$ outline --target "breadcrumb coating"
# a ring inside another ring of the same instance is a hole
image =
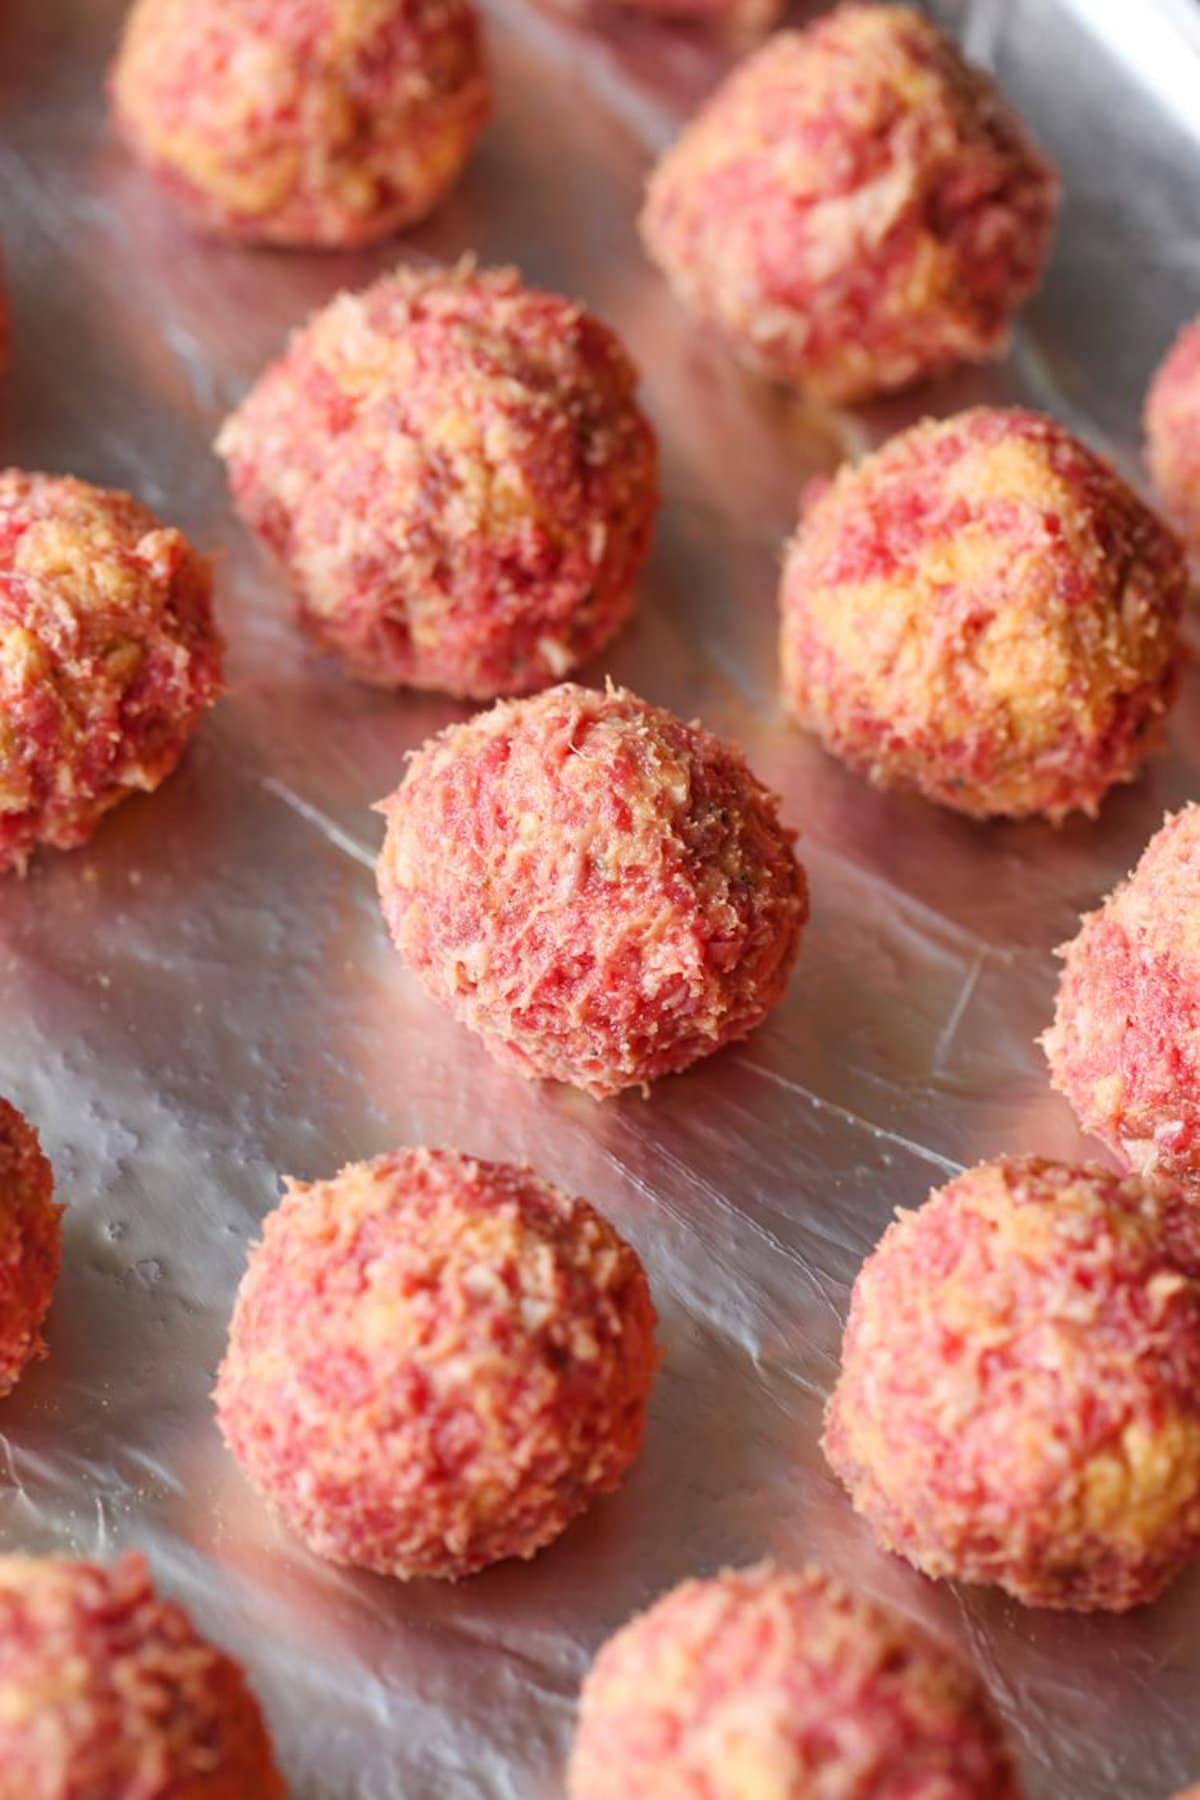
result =
[[[162,526],[130,495],[95,488],[74,478],[0,471],[0,871],[22,867],[36,844],[72,849],[88,840],[103,814],[135,791],[152,791],[174,770],[196,725],[220,692],[222,645],[212,616],[209,568],[179,531]]]
[[[53,1201],[53,1170],[41,1149],[36,1131],[8,1101],[0,1097],[0,1397],[11,1392],[27,1364],[47,1354],[42,1328],[51,1300],[61,1261],[61,1207]]]
[[[108,1568],[84,1562],[11,1556],[0,1558],[0,1800],[283,1800],[284,1789],[260,1712],[237,1664],[198,1635],[183,1608],[155,1596],[144,1558],[132,1554]]]
[[[519,1073],[571,1083],[601,1098],[683,1068],[753,1030],[784,993],[807,915],[807,886],[774,797],[752,775],[737,749],[622,690],[596,692],[565,683],[532,700],[505,703],[430,740],[412,759],[400,788],[382,805],[389,826],[377,869],[381,901],[396,947],[427,988]]]
[[[952,42],[911,6],[843,4],[802,31],[780,31],[729,75],[659,162],[650,181],[641,223],[644,244],[690,312],[716,329],[740,357],[775,377],[839,404],[902,387],[958,363],[993,357],[1005,347],[1011,317],[1037,285],[1050,247],[1058,204],[1058,179],[988,76],[965,63]]]
[[[928,1574],[998,1585],[1029,1606],[1118,1611],[1152,1600],[1200,1549],[1200,1215],[1177,1186],[1029,1157],[984,1164],[956,1178],[890,1227],[855,1282],[839,1379],[830,1403],[824,1442],[826,1457],[880,1541]]]
[[[853,1593],[812,1567],[792,1574],[763,1566],[681,1584],[618,1632],[601,1650],[584,1684],[567,1786],[570,1800],[1017,1800],[1020,1788],[1003,1734],[980,1681],[950,1648],[915,1624]]]
[[[126,141],[197,227],[217,234],[284,247],[349,248],[375,241],[428,215],[456,180],[489,113],[489,93],[476,15],[469,0],[135,0],[110,80],[115,119]]]
[[[635,1253],[585,1201],[570,1199],[528,1170],[442,1151],[404,1150],[346,1168],[330,1181],[286,1184],[283,1202],[268,1219],[240,1289],[217,1389],[217,1416],[228,1446],[260,1493],[319,1556],[398,1577],[462,1578],[504,1557],[530,1557],[560,1534],[596,1497],[617,1487],[639,1448],[656,1361],[653,1309],[645,1274]]]
[[[613,333],[583,309],[555,295],[524,286],[514,270],[479,271],[465,263],[450,272],[397,271],[360,293],[343,295],[315,316],[259,382],[218,439],[238,509],[287,570],[306,627],[360,679],[384,685],[410,685],[482,700],[547,686],[595,654],[628,618],[659,499],[656,437],[634,400],[637,374]]]
[[[1161,741],[1184,661],[1179,632],[1187,581],[1181,546],[1112,469],[1055,422],[1024,410],[980,408],[906,430],[857,466],[845,468],[809,501],[787,555],[781,589],[783,690],[786,706],[835,754],[883,787],[907,788],[973,817],[1092,814],[1112,784],[1130,780]]]
[[[1191,1194],[1200,1193],[1200,927],[1195,900],[1200,889],[1200,807],[1193,804],[1165,820],[1133,872],[1096,911],[1084,917],[1078,935],[1065,949],[1054,1023],[1043,1039],[1054,1086],[1069,1100],[1083,1128],[1101,1138],[1129,1167],[1144,1173],[1160,1172],[1183,1182]]]

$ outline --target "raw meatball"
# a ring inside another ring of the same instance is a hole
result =
[[[1193,549],[1200,550],[1200,318],[1183,328],[1155,375],[1145,403],[1145,427],[1148,465],[1154,486],[1166,510]]]
[[[1078,935],[1066,949],[1054,1024],[1043,1040],[1054,1086],[1068,1098],[1083,1128],[1099,1137],[1131,1167],[1145,1173],[1160,1171],[1181,1180],[1195,1197],[1200,1197],[1200,940],[1197,930],[1197,900],[1200,895],[1200,807],[1192,804],[1166,822],[1150,842],[1134,872],[1097,911],[1085,917]]]
[[[0,1559],[0,1794],[7,1800],[200,1800],[283,1800],[284,1791],[261,1714],[237,1663],[201,1638],[180,1606],[156,1598],[143,1557],[128,1555],[109,1569],[83,1562],[10,1556]]]
[[[73,478],[0,471],[0,872],[22,867],[35,844],[73,848],[88,840],[104,813],[134,792],[153,790],[174,770],[198,722],[221,690],[221,642],[212,618],[209,567],[178,531],[164,526],[127,494],[100,490]]]
[[[1130,780],[1161,739],[1181,670],[1180,621],[1187,588],[1180,545],[1111,468],[1051,420],[1020,410],[978,409],[907,430],[855,468],[845,468],[809,504],[788,552],[781,590],[783,687],[786,705],[831,751],[882,787],[908,788],[973,817],[1045,815],[1056,822],[1075,809],[1092,815],[1111,784]]]
[[[585,1682],[568,1783],[569,1800],[836,1800],[1016,1800],[1020,1791],[1011,1758],[981,1682],[953,1651],[915,1624],[848,1591],[813,1568],[792,1575],[764,1566],[703,1581],[686,1581],[617,1633],[602,1649]]]
[[[754,1029],[785,990],[807,914],[807,889],[773,796],[756,780],[735,748],[620,689],[599,693],[564,684],[533,700],[504,703],[430,740],[412,759],[402,785],[383,806],[389,825],[378,868],[381,901],[396,947],[430,990],[520,1073],[565,1081],[601,1098],[680,1069]]]
[[[306,626],[361,679],[387,686],[411,685],[478,699],[544,687],[596,653],[628,617],[659,498],[655,436],[633,399],[637,375],[613,333],[582,309],[552,294],[524,287],[513,270],[480,273],[465,264],[453,272],[389,274],[359,295],[342,295],[315,317],[259,382],[219,437],[238,509],[287,570]]]
[[[464,0],[136,0],[113,71],[111,88],[117,124],[131,147],[201,229],[245,240],[291,246],[349,247],[371,242],[426,216],[454,183],[488,114],[489,99],[475,12]]]
[[[656,1361],[653,1308],[644,1272],[636,1254],[588,1204],[568,1198],[526,1169],[474,1161],[457,1153],[407,1150],[346,1168],[336,1178],[310,1185],[290,1182],[242,1281],[217,1390],[218,1420],[229,1447],[261,1494],[318,1555],[399,1577],[464,1577],[504,1557],[530,1557],[560,1534],[596,1497],[617,1487],[639,1448]]]
[[[10,1393],[27,1364],[47,1354],[41,1327],[48,1312],[61,1260],[61,1208],[54,1203],[52,1167],[42,1153],[36,1132],[10,1102],[0,1098],[0,1396]]]
[[[969,67],[935,26],[908,6],[844,5],[800,32],[781,32],[731,74],[663,157],[651,179],[641,223],[646,248],[693,314],[716,327],[736,352],[771,375],[837,403],[900,387],[962,361],[992,357],[1006,346],[1010,318],[1037,285],[1048,251],[1057,210],[1058,180],[987,76]]]
[[[1153,1599],[1200,1550],[1200,1215],[1177,1186],[1031,1158],[1001,1160],[967,1171],[892,1225],[855,1281],[838,1382],[829,1407],[824,1447],[831,1465],[881,1542],[928,1574],[999,1585],[1027,1605],[1118,1612]]]

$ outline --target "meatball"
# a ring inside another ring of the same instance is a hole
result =
[[[142,1556],[126,1556],[109,1569],[77,1560],[0,1557],[0,1793],[37,1800],[136,1800],[187,1795],[187,1800],[283,1800],[284,1790],[259,1709],[237,1664],[200,1636],[181,1607],[156,1597]]]
[[[51,1300],[61,1260],[61,1207],[54,1202],[52,1168],[41,1150],[37,1133],[10,1102],[0,1098],[0,1397],[11,1392],[27,1364],[47,1354],[42,1328]]]
[[[424,217],[452,187],[488,114],[489,101],[476,15],[467,0],[187,0],[135,0],[111,77],[116,124],[131,147],[198,228],[237,239],[287,246],[350,247],[372,242]]]
[[[1161,738],[1182,668],[1180,624],[1186,593],[1185,560],[1175,539],[1112,470],[1055,422],[1026,411],[982,408],[906,430],[855,468],[844,468],[808,505],[787,555],[781,590],[783,690],[786,705],[833,753],[883,787],[907,788],[973,817],[1093,814],[1111,784],[1132,779]]]
[[[289,1183],[242,1280],[217,1390],[218,1419],[228,1446],[258,1490],[317,1555],[399,1577],[464,1577],[504,1557],[530,1557],[560,1534],[597,1496],[616,1489],[639,1448],[655,1366],[654,1313],[645,1274],[635,1253],[586,1202],[568,1198],[526,1169],[472,1160],[456,1153],[405,1150],[353,1166],[318,1184]]]
[[[1144,421],[1148,464],[1154,487],[1166,511],[1194,550],[1200,550],[1200,318],[1184,327],[1155,374],[1147,396]]]
[[[1200,806],[1192,804],[1166,822],[1151,840],[1133,874],[1093,913],[1085,917],[1077,937],[1065,948],[1054,1023],[1043,1039],[1054,1086],[1068,1099],[1084,1129],[1099,1137],[1130,1167],[1144,1173],[1161,1172],[1181,1181],[1194,1197],[1200,1197],[1200,1042],[1195,1025],[1200,1008],[1200,939],[1196,927],[1196,902],[1200,887]]]
[[[221,690],[221,643],[212,618],[209,566],[175,529],[163,527],[133,498],[67,477],[0,471],[0,872],[21,867],[36,844],[73,848],[89,839],[103,814],[135,791],[153,791],[176,766],[197,723]]]
[[[1026,1604],[1064,1609],[1121,1611],[1153,1599],[1200,1549],[1200,1215],[1177,1186],[1034,1158],[1002,1160],[967,1171],[891,1225],[855,1283],[837,1383],[829,1408],[824,1443],[827,1459],[880,1541],[928,1574],[998,1585]]]
[[[911,1800],[1018,1800],[1019,1789],[1011,1757],[981,1682],[949,1647],[911,1622],[848,1591],[814,1568],[787,1574],[766,1565],[680,1585],[606,1643],[585,1681],[568,1780],[569,1800],[737,1800],[741,1795],[783,1800]]]
[[[636,575],[648,551],[658,496],[656,438],[633,398],[637,375],[613,333],[577,305],[524,285],[512,269],[481,273],[466,264],[451,272],[390,274],[359,295],[342,295],[315,317],[256,386],[219,437],[237,507],[286,570],[309,631],[365,682],[437,689],[478,700],[545,687],[596,653],[624,622],[632,607]]]
[[[433,995],[483,1036],[491,1052],[525,1075],[565,1081],[601,1098],[680,1069],[754,1029],[784,992],[807,915],[807,887],[773,797],[752,775],[737,749],[620,689],[598,693],[565,683],[532,700],[505,703],[432,739],[413,758],[400,788],[382,805],[389,824],[377,871],[382,906],[397,949]]]
[[[715,327],[737,354],[770,375],[839,404],[904,386],[962,361],[985,359],[1004,350],[1011,316],[1037,285],[1050,245],[1057,208],[1058,179],[986,74],[971,68],[932,23],[908,6],[844,4],[802,31],[783,31],[735,69],[659,162],[649,184],[641,225],[647,250],[693,315]]]

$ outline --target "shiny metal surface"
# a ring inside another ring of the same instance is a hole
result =
[[[0,217],[15,311],[14,370],[0,391],[0,459],[127,486],[216,554],[233,689],[172,782],[114,815],[87,852],[48,858],[0,891],[0,1084],[40,1125],[70,1212],[49,1360],[27,1377],[0,1417],[0,1546],[104,1554],[142,1544],[160,1579],[252,1667],[296,1795],[418,1800],[555,1795],[578,1682],[592,1650],[629,1612],[684,1575],[759,1556],[810,1557],[952,1633],[980,1663],[1016,1733],[1031,1794],[1042,1800],[1157,1800],[1200,1771],[1200,1568],[1152,1608],[1118,1620],[1028,1614],[997,1597],[932,1586],[872,1549],[815,1448],[850,1280],[890,1215],[959,1165],[1006,1150],[1082,1148],[1033,1048],[1054,991],[1053,947],[1134,858],[1163,813],[1200,786],[1200,688],[1190,678],[1167,755],[1093,825],[979,827],[867,789],[782,723],[774,697],[776,564],[803,480],[924,411],[1017,395],[1058,412],[1136,473],[1140,393],[1174,326],[1200,302],[1200,149],[1196,15],[1179,0],[944,0],[933,9],[1000,75],[1065,168],[1068,199],[1059,251],[1007,364],[859,415],[825,419],[741,374],[686,326],[637,249],[633,221],[648,155],[720,66],[704,40],[616,12],[536,14],[521,0],[492,0],[498,115],[462,187],[435,221],[397,246],[353,258],[258,254],[190,240],[107,134],[102,87],[120,0],[9,0],[0,11]],[[452,257],[469,248],[578,295],[621,329],[645,373],[645,400],[662,433],[668,499],[637,622],[597,669],[742,741],[755,768],[782,791],[812,878],[815,914],[789,998],[751,1042],[640,1098],[605,1104],[521,1084],[435,1011],[386,946],[368,867],[381,832],[368,806],[397,782],[405,751],[461,711],[448,702],[358,689],[302,646],[278,584],[232,518],[210,442],[224,413],[305,312],[399,256]],[[529,1566],[499,1568],[457,1588],[394,1585],[318,1567],[272,1525],[220,1447],[208,1397],[243,1256],[284,1170],[306,1177],[407,1140],[520,1159],[600,1204],[643,1253],[655,1287],[666,1354],[644,1452],[625,1489]]]

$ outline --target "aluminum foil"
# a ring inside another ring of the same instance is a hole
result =
[[[1015,1733],[1034,1800],[1157,1800],[1200,1771],[1200,1568],[1157,1604],[1121,1619],[1056,1617],[924,1580],[875,1550],[823,1465],[816,1445],[852,1275],[891,1215],[962,1165],[1005,1151],[1084,1148],[1033,1047],[1052,1005],[1055,945],[1135,858],[1165,809],[1198,792],[1200,694],[1189,680],[1166,756],[1092,824],[979,826],[867,788],[782,722],[775,695],[775,583],[801,483],[924,412],[1018,397],[1058,413],[1138,477],[1138,411],[1148,373],[1200,288],[1200,16],[1188,0],[946,0],[932,8],[1001,78],[1064,168],[1068,200],[1054,264],[1005,364],[856,415],[822,416],[743,374],[686,323],[638,250],[633,223],[647,162],[732,53],[706,36],[608,10],[532,11],[527,0],[490,0],[498,114],[461,187],[429,226],[368,256],[269,255],[192,241],[110,137],[101,82],[119,24],[120,0],[9,0],[0,10],[0,218],[15,312],[14,370],[0,391],[0,460],[130,488],[216,555],[233,688],[168,786],[114,814],[87,852],[46,858],[0,891],[0,1084],[40,1125],[67,1208],[65,1267],[50,1323],[51,1354],[2,1406],[0,1546],[104,1556],[143,1546],[161,1583],[251,1667],[296,1796],[524,1800],[558,1794],[577,1685],[596,1645],[630,1613],[683,1576],[763,1556],[811,1558],[954,1636],[980,1665]],[[428,1001],[386,945],[369,868],[381,830],[368,805],[396,784],[406,751],[462,711],[448,701],[357,688],[300,642],[279,583],[233,520],[210,443],[221,417],[307,311],[398,258],[452,258],[469,249],[580,297],[620,329],[640,364],[664,448],[667,500],[637,622],[596,669],[741,741],[802,832],[816,909],[790,995],[752,1040],[653,1091],[604,1105],[510,1077]],[[405,1141],[520,1159],[599,1204],[643,1253],[657,1294],[665,1356],[644,1451],[625,1487],[532,1564],[498,1568],[459,1586],[397,1585],[322,1568],[273,1525],[220,1446],[208,1399],[243,1258],[284,1171],[308,1178]]]

